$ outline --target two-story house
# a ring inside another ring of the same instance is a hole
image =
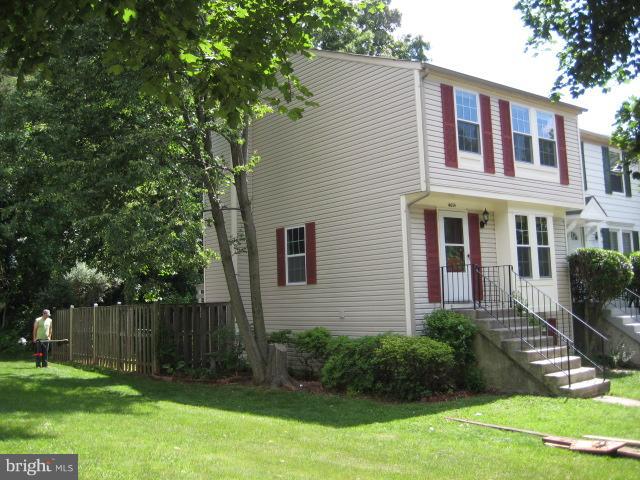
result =
[[[577,116],[584,109],[429,64],[319,51],[314,60],[300,59],[295,69],[320,106],[306,110],[303,119],[294,122],[283,116],[269,115],[251,126],[249,148],[262,157],[250,181],[260,252],[261,283],[267,328],[301,330],[323,325],[333,333],[355,336],[392,332],[414,335],[421,329],[424,314],[444,304],[463,308],[500,290],[511,291],[505,282],[525,282],[523,304],[537,310],[556,301],[570,309],[565,212],[582,209],[584,202]],[[220,263],[213,263],[205,271],[205,301],[227,301],[229,297]],[[237,254],[238,278],[247,303],[249,298],[246,257]],[[490,278],[475,278],[479,265],[488,273],[493,266],[498,273]],[[232,237],[241,229],[238,217],[229,212]],[[208,228],[204,244],[216,249],[215,232]],[[571,336],[570,318],[556,318],[552,320],[568,324],[557,327]],[[221,155],[229,151],[222,139],[216,144]],[[514,270],[506,275],[499,268],[510,265]],[[495,280],[498,289],[486,289]],[[228,202],[236,206],[232,191]]]
[[[626,254],[640,249],[638,234],[640,230],[640,192],[638,180],[633,179],[630,170],[621,163],[621,152],[610,145],[609,137],[584,130],[580,130],[583,174],[583,183],[585,191],[585,205],[581,210],[567,212],[567,238],[569,253],[581,247],[597,247],[616,250]]]

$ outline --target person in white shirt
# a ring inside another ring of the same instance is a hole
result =
[[[33,329],[33,341],[36,345],[36,368],[42,367],[47,368],[48,366],[48,351],[49,343],[46,341],[51,340],[52,329],[51,325],[52,321],[49,310],[45,309],[42,313],[42,316],[37,318],[34,322]]]

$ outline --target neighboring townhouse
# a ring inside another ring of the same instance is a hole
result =
[[[638,180],[633,179],[630,170],[621,163],[621,152],[610,144],[610,137],[587,131],[580,130],[583,173],[583,182],[585,193],[585,204],[583,209],[567,212],[567,242],[570,253],[581,247],[597,247],[619,251],[626,254],[640,249],[638,234],[640,230],[640,189]]]
[[[570,303],[565,225],[565,212],[583,208],[583,190],[577,119],[580,108],[428,64],[318,51],[315,61],[299,60],[296,71],[320,106],[306,111],[303,119],[293,122],[284,116],[270,115],[251,127],[249,148],[263,157],[250,182],[259,241],[263,301],[268,330],[303,329],[323,325],[336,334],[363,335],[392,331],[413,335],[421,328],[423,315],[445,302],[462,307],[481,295],[467,264],[487,266],[509,265],[532,286],[568,307]],[[213,263],[205,272],[205,301],[225,301],[229,299],[220,263]],[[240,284],[249,299],[246,257],[236,256]],[[237,215],[230,215],[231,236],[237,234],[240,223]],[[214,230],[208,228],[205,245],[216,248]],[[227,151],[223,142],[218,143],[220,153]],[[237,205],[231,193],[230,206]]]

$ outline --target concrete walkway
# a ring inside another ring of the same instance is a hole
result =
[[[605,395],[604,396],[594,397],[593,400],[605,403],[620,405],[630,407],[635,407],[640,408],[640,401],[638,400],[620,397]]]

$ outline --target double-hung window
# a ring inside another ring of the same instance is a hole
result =
[[[516,250],[518,270],[518,274],[523,277],[530,278],[548,278],[552,277],[552,254],[550,241],[549,218],[544,216],[526,215],[515,215]]]
[[[609,151],[609,160],[611,168],[610,173],[610,179],[611,191],[614,192],[625,193],[624,186],[623,173],[623,169],[622,164],[620,160],[620,154],[617,152]]]
[[[516,223],[516,236],[517,250],[518,272],[521,277],[532,277],[531,251],[528,221],[528,217],[523,215],[516,215],[515,219]]]
[[[538,134],[538,140],[540,159],[540,165],[553,167],[557,166],[555,131],[555,120],[552,114],[536,111]]]
[[[536,227],[538,266],[539,277],[551,277],[551,258],[548,227],[546,217],[536,217]]]
[[[481,152],[479,113],[478,102],[478,95],[474,93],[462,90],[456,89],[455,93],[457,126],[458,147],[460,151],[468,152],[478,154]]]
[[[287,284],[302,284],[306,283],[306,260],[305,237],[305,226],[286,228],[286,266]]]
[[[511,107],[514,150],[516,161],[533,164],[533,143],[529,115],[529,109],[521,106],[513,105]]]
[[[514,104],[511,104],[512,132],[515,160],[524,164],[549,167],[557,167],[557,146],[555,124],[555,118],[553,114]]]

